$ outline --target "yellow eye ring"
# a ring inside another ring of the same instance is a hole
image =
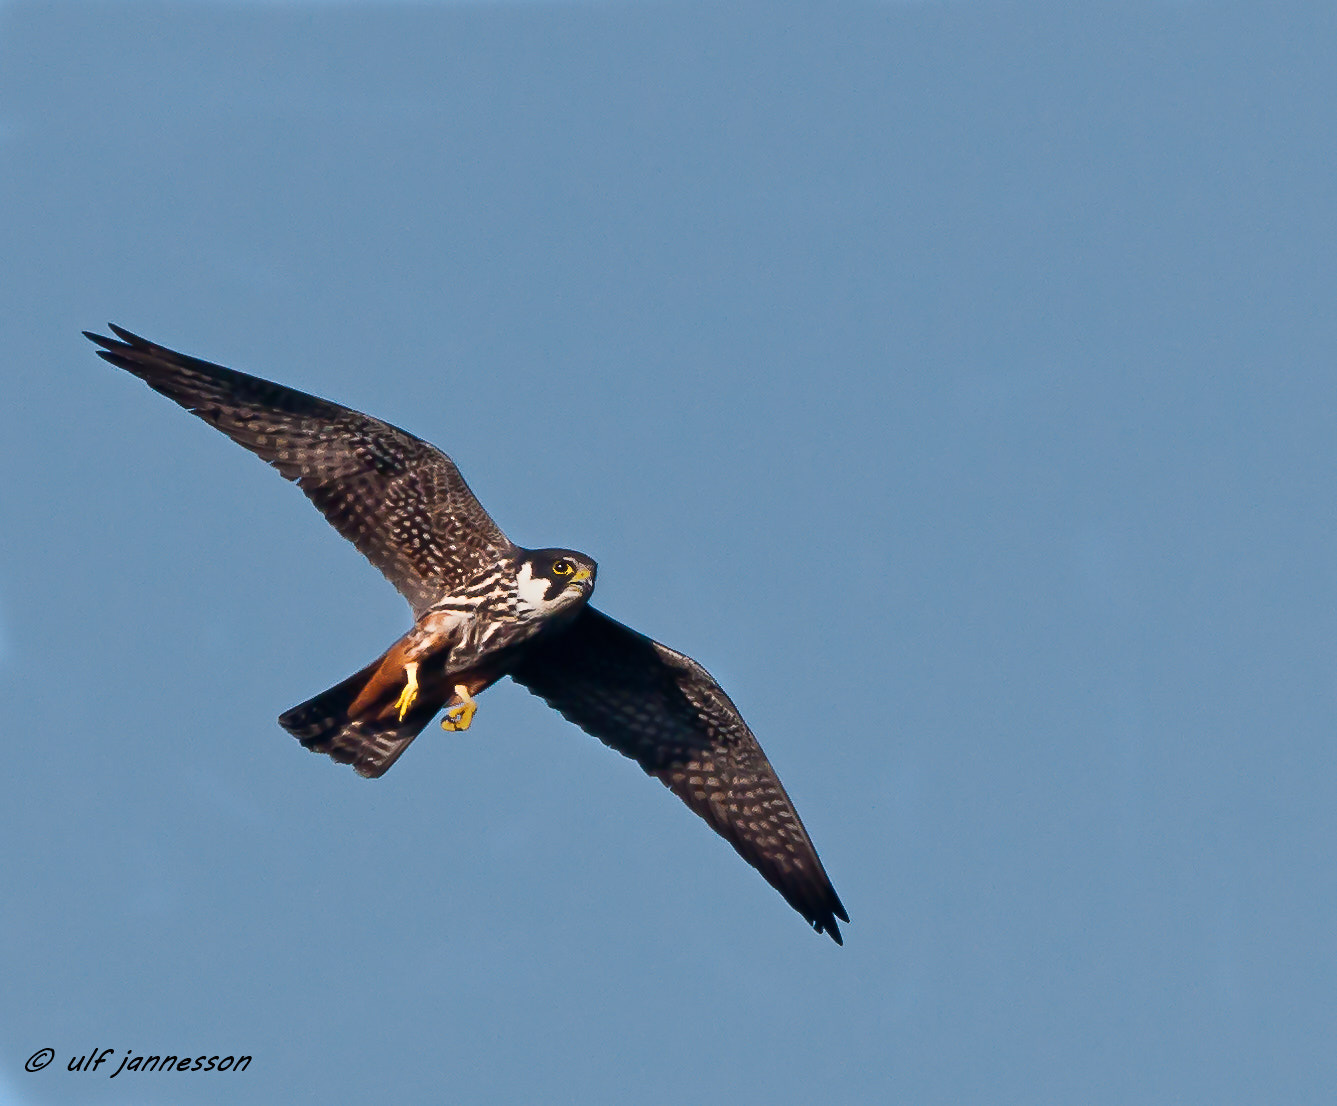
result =
[[[574,571],[574,566],[568,561],[564,559],[557,561],[553,564],[552,571],[555,576],[567,576],[572,575]]]

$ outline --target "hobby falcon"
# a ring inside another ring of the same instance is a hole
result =
[[[473,495],[450,457],[426,442],[373,417],[296,390],[166,349],[112,325],[118,340],[86,332],[106,361],[126,370],[266,461],[299,486],[331,524],[377,567],[410,603],[415,625],[378,659],[337,685],[282,714],[278,722],[304,745],[373,778],[384,774],[440,710],[445,730],[467,730],[476,710],[475,696],[506,675],[543,699],[572,722],[659,779],[724,838],[816,929],[843,943],[836,919],[849,919],[791,802],[752,732],[717,682],[694,660],[625,626],[587,605],[597,577],[593,559],[568,549],[525,549],[510,542]]]

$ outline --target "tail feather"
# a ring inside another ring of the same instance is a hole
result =
[[[309,750],[328,755],[337,762],[351,764],[360,775],[375,778],[385,773],[440,709],[441,704],[421,701],[400,721],[395,715],[381,721],[371,717],[349,718],[348,709],[382,663],[378,660],[331,688],[292,708],[280,716],[279,723]]]

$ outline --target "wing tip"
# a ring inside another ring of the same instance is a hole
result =
[[[82,331],[83,335],[100,348],[95,351],[102,359],[118,367],[136,373],[136,354],[145,354],[153,349],[152,343],[141,337],[112,323],[108,323],[108,328],[117,336],[113,338],[91,331]]]
[[[91,341],[107,349],[112,349],[122,346],[144,348],[149,348],[152,344],[145,339],[113,323],[106,324],[116,337],[112,338],[88,330],[82,331],[83,335]]]
[[[777,888],[791,905],[803,916],[818,934],[826,933],[837,945],[844,946],[843,935],[836,919],[848,924],[850,920],[848,913],[824,870],[820,870],[816,878],[802,887]]]
[[[106,357],[106,352],[114,349],[121,344],[114,339],[92,331],[84,330],[82,332],[83,336],[101,348],[97,350],[98,354]]]
[[[843,936],[836,922],[832,919],[828,919],[815,922],[813,924],[815,930],[818,934],[825,933],[839,946],[843,947]]]
[[[850,919],[843,905],[832,889],[829,903],[822,912],[808,919],[817,933],[826,933],[839,946],[844,946],[843,936],[837,923],[837,918],[848,924]]]

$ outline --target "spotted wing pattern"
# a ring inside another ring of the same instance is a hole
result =
[[[786,792],[750,729],[716,681],[695,661],[626,627],[590,607],[585,609],[569,629],[533,644],[510,674],[567,718],[662,781],[731,844],[816,929],[843,943],[836,919],[849,919]]]
[[[476,500],[452,460],[432,445],[390,424],[303,392],[163,348],[113,325],[119,341],[85,331],[105,360],[128,371],[264,459],[300,487],[332,525],[375,565],[408,600],[416,615],[515,548]]]

